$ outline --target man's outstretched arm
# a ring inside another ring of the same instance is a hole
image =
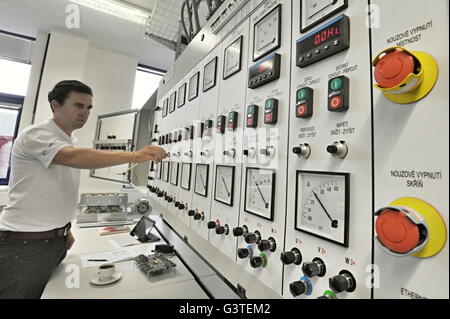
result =
[[[132,152],[113,152],[97,150],[86,148],[63,147],[54,157],[52,163],[82,169],[95,169],[130,163],[139,163],[151,160],[158,162],[165,158],[166,154],[165,150],[157,146],[149,145],[138,151]]]

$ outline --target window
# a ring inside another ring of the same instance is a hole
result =
[[[9,181],[10,169],[10,158],[13,141],[17,135],[21,112],[22,107],[27,88],[31,65],[24,63],[8,60],[0,59],[0,185],[7,185]]]
[[[135,81],[133,97],[132,108],[142,108],[148,100],[157,89],[159,85],[160,79],[164,76],[164,72],[162,71],[139,65],[137,69]]]

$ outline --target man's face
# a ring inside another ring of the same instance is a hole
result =
[[[92,96],[89,94],[72,91],[69,94],[63,105],[59,104],[56,100],[52,101],[52,105],[54,112],[54,116],[66,127],[72,130],[78,129],[83,127],[89,117],[92,106]]]

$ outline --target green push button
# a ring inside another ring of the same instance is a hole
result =
[[[298,91],[298,95],[297,96],[299,100],[304,100],[306,98],[307,94],[307,90],[305,89],[301,89]]]
[[[342,79],[340,78],[336,78],[332,80],[331,85],[331,89],[335,91],[338,90],[340,90],[342,86]]]
[[[267,109],[271,109],[273,105],[273,101],[270,99],[266,101],[266,107]]]

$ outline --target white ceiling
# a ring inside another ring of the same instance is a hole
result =
[[[66,13],[66,6],[72,3],[68,0],[0,0],[0,30],[36,37],[38,31],[48,32],[52,29],[57,29],[87,38],[98,47],[128,55],[137,57],[140,63],[161,69],[168,70],[174,63],[174,52],[155,42],[145,37],[145,26],[134,23],[94,10],[80,6],[81,24],[79,29],[67,29],[65,22],[69,13]],[[141,7],[147,8],[151,10],[155,7],[155,1],[160,5],[166,2],[172,6],[175,0],[126,0],[129,2]],[[168,24],[167,28],[174,28]],[[179,1],[181,7],[182,1]]]

